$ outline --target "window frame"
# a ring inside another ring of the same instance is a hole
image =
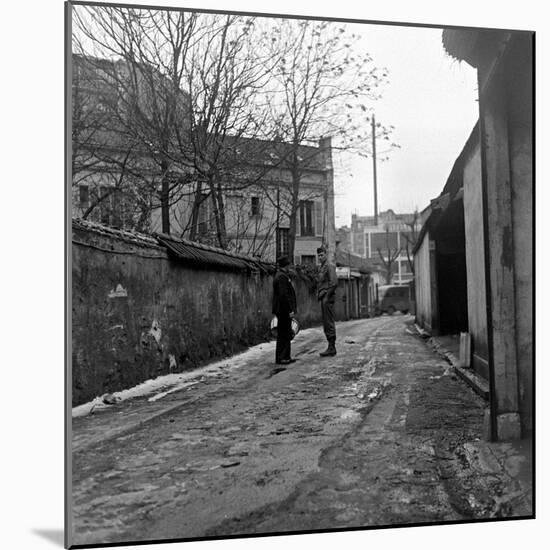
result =
[[[310,200],[300,200],[299,204],[300,216],[300,236],[315,237],[315,212],[314,201]]]

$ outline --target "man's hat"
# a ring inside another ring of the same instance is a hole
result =
[[[284,256],[280,256],[277,260],[277,265],[282,268],[287,266],[291,263],[286,255],[282,255]]]
[[[323,246],[321,246],[317,248],[317,254],[321,253],[322,252],[326,253],[327,251],[325,247]]]

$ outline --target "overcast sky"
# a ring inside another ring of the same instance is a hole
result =
[[[477,119],[477,83],[474,69],[449,57],[444,51],[441,39],[442,30],[435,28],[359,23],[347,23],[348,31],[362,37],[359,43],[354,45],[357,54],[369,53],[375,67],[389,69],[389,82],[382,87],[382,99],[367,105],[375,111],[376,120],[386,127],[392,125],[395,129],[391,140],[401,147],[390,152],[388,160],[383,162],[381,153],[377,164],[379,212],[390,208],[399,213],[407,213],[422,209],[440,193],[455,161],[466,141]],[[349,225],[352,213],[371,216],[374,211],[372,158],[344,155],[335,151],[335,188],[336,226]],[[379,154],[387,142],[381,140],[377,146]]]
[[[375,104],[376,119],[386,125],[395,125],[393,139],[401,148],[392,152],[388,161],[377,163],[378,197],[379,211],[390,208],[399,213],[412,212],[416,208],[421,210],[440,193],[455,161],[478,119],[477,84],[474,69],[465,63],[459,63],[446,55],[441,42],[441,29],[367,24],[356,24],[353,29],[364,36],[362,40],[377,66],[386,66],[389,70],[389,83],[384,89],[383,98]],[[352,161],[335,164],[336,226],[349,225],[352,213],[363,215],[373,215],[374,211],[372,160],[355,157]]]

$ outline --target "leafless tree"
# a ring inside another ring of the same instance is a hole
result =
[[[116,125],[126,141],[138,144],[139,154],[149,160],[151,192],[156,195],[161,208],[162,231],[168,233],[176,220],[181,234],[196,240],[200,209],[208,200],[216,232],[216,244],[224,248],[228,246],[225,205],[226,193],[259,182],[267,170],[261,163],[249,161],[260,155],[267,142],[255,139],[265,117],[253,97],[264,87],[273,62],[256,50],[253,35],[254,19],[236,16],[208,15],[181,11],[79,6],[76,18],[75,50],[93,53],[92,59],[111,59],[112,68],[108,75],[117,91]],[[176,219],[171,207],[184,199],[192,205],[187,220]]]
[[[127,228],[145,229],[150,213],[145,196],[142,192],[145,183],[144,176],[147,172],[147,168],[136,153],[137,144],[121,134],[116,112],[118,104],[116,91],[108,79],[113,70],[111,62],[73,55],[71,161],[73,194],[78,197],[76,205],[82,218],[86,219],[90,217],[104,219],[105,212],[110,224],[123,225]]]
[[[72,185],[77,187],[80,182],[85,177],[101,163],[99,151],[98,138],[99,134],[109,126],[109,115],[103,110],[97,108],[97,96],[90,93],[82,65],[75,62],[72,84],[72,108],[71,161]]]
[[[369,116],[373,102],[380,98],[379,89],[387,76],[387,70],[374,67],[371,56],[358,50],[358,37],[347,30],[345,25],[314,21],[277,20],[265,33],[266,47],[273,52],[284,52],[273,71],[273,83],[265,99],[272,125],[285,144],[280,153],[282,164],[292,175],[286,190],[287,208],[285,213],[289,219],[290,256],[294,253],[297,215],[304,172],[320,162],[326,164],[325,160],[319,158],[323,153],[322,149],[307,148],[303,146],[319,143],[320,138],[332,136],[334,149],[355,149],[364,152],[369,149]],[[380,125],[378,129],[381,135],[389,139],[389,130]]]
[[[272,254],[270,247],[274,241],[276,226],[276,211],[270,207],[266,199],[265,186],[260,185],[247,189],[251,192],[244,193],[237,196],[233,195],[227,205],[228,217],[232,222],[227,226],[230,249],[243,254],[260,258],[267,259],[267,253]],[[253,211],[250,198],[252,192],[256,201]]]
[[[377,248],[377,252],[384,270],[387,285],[391,284],[394,268],[398,258],[401,253],[401,248],[397,247],[393,248],[390,242],[390,234],[389,227],[386,227],[385,232],[385,251],[380,247]]]
[[[193,168],[198,182],[194,200],[190,233],[191,238],[195,239],[199,208],[205,191],[209,198],[218,246],[226,249],[229,245],[227,227],[226,196],[259,183],[270,169],[260,161],[269,145],[268,141],[258,139],[266,115],[258,107],[257,95],[264,89],[278,55],[258,50],[254,19],[229,15],[225,16],[211,16],[201,22],[208,31],[189,57],[186,69],[188,92],[191,101],[189,133],[177,134],[182,150],[190,146],[189,158],[193,160]]]
[[[146,158],[147,167],[141,169],[150,173],[149,192],[155,196],[161,209],[162,232],[170,233],[170,206],[177,199],[178,192],[188,181],[182,169],[186,162],[175,152],[175,128],[185,126],[188,116],[189,103],[182,90],[183,71],[188,51],[199,32],[196,27],[197,14],[180,11],[139,9],[108,6],[74,6],[73,50],[85,56],[90,63],[102,63],[109,68],[101,73],[104,80],[103,85],[116,93],[115,107],[111,113],[115,117],[109,129],[111,133],[103,135],[106,148],[114,142],[120,147],[128,149],[128,144],[132,144],[135,155]]]
[[[405,250],[409,267],[412,274],[414,275],[414,259],[412,251],[416,243],[418,238],[419,220],[420,218],[418,210],[416,209],[413,214],[410,220],[405,222],[408,229],[408,231],[401,234],[405,240]]]
[[[176,221],[179,233],[193,239],[201,238],[199,230],[201,210],[209,206],[216,244],[224,248],[239,246],[253,229],[254,220],[227,219],[226,196],[262,184],[267,198],[290,222],[290,252],[293,256],[299,200],[304,198],[303,179],[308,170],[332,169],[325,150],[316,145],[323,136],[331,136],[335,148],[366,150],[370,104],[380,97],[377,90],[386,77],[386,71],[372,66],[372,58],[353,49],[358,38],[347,31],[344,25],[321,22],[253,18],[234,15],[199,14],[177,10],[155,10],[120,7],[75,5],[73,49],[90,60],[98,60],[108,68],[100,73],[114,94],[108,129],[100,138],[117,151],[113,169],[125,170],[119,185],[142,180],[135,190],[146,194],[138,203],[161,208],[162,231],[168,234]],[[188,212],[175,213],[173,206],[186,201]],[[253,241],[255,251],[263,237],[258,233]],[[89,162],[97,162],[99,151],[92,152]],[[228,224],[239,228],[238,234],[228,230]],[[387,138],[389,131],[380,126],[380,132]],[[282,171],[291,177],[277,177]],[[316,192],[326,199],[324,190]]]

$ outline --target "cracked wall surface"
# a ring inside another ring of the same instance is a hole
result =
[[[72,261],[72,404],[77,405],[104,394],[125,389],[160,375],[192,369],[211,360],[231,355],[268,338],[271,313],[272,277],[266,274],[198,269],[170,259],[164,248],[150,244],[131,242],[112,235],[76,228],[73,233]],[[299,278],[295,283],[298,301],[298,317],[303,328],[319,322],[320,310],[314,293]]]

